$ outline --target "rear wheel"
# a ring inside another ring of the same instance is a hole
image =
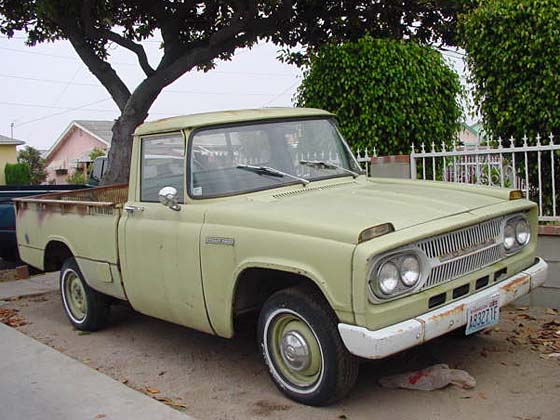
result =
[[[358,360],[348,353],[342,342],[337,329],[337,319],[330,307],[314,289],[305,287],[296,287],[277,292],[267,300],[260,314],[258,328],[258,337],[265,362],[269,368],[272,379],[281,391],[291,399],[309,405],[326,405],[344,397],[354,385],[358,370]]]
[[[68,258],[64,263],[60,273],[60,288],[62,300],[65,312],[68,318],[75,328],[86,331],[95,331],[105,326],[108,320],[110,304],[107,297],[100,293],[90,288],[87,284],[74,258]]]

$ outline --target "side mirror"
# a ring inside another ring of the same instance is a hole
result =
[[[159,199],[161,204],[173,210],[178,211],[182,208],[178,203],[178,192],[174,187],[168,186],[163,188],[159,192]]]

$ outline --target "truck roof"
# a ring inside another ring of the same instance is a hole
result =
[[[323,110],[311,108],[296,108],[267,108],[201,113],[167,118],[144,123],[136,129],[134,135],[142,135],[180,130],[188,128],[193,128],[224,124],[229,124],[250,121],[289,118],[321,116],[333,116],[333,114]]]

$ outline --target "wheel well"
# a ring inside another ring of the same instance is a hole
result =
[[[44,271],[48,272],[60,270],[65,260],[73,255],[69,248],[62,242],[58,241],[50,241],[45,249],[44,260]]]
[[[237,324],[240,317],[245,314],[258,313],[266,300],[276,291],[299,285],[304,285],[312,289],[327,301],[324,295],[316,283],[304,275],[272,269],[258,268],[250,268],[243,271],[238,277],[233,304],[233,313],[235,329],[238,329]]]

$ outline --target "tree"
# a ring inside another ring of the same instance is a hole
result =
[[[69,40],[79,57],[110,94],[121,113],[113,128],[112,146],[109,153],[110,168],[104,179],[105,183],[126,182],[129,171],[132,131],[147,118],[149,109],[163,88],[170,84],[187,72],[194,69],[211,70],[216,59],[229,60],[237,48],[249,47],[261,39],[269,39],[289,49],[301,44],[314,51],[325,42],[339,42],[357,39],[365,33],[396,38],[414,37],[421,41],[451,43],[456,16],[472,4],[474,0],[388,0],[377,2],[362,0],[267,0],[255,1],[227,0],[203,2],[188,0],[181,1],[163,0],[0,0],[0,32],[11,38],[18,29],[27,32],[29,46],[48,41]],[[109,48],[113,43],[137,55],[138,64],[147,77],[131,92],[110,63]],[[157,31],[161,32],[163,57],[155,67],[151,65],[141,43]],[[301,53],[287,53],[291,62],[301,62]]]
[[[47,174],[45,170],[45,161],[42,157],[40,151],[36,149],[31,146],[26,146],[25,148],[19,151],[17,159],[19,163],[25,163],[29,167],[30,173],[30,181],[31,185],[38,185],[45,181],[47,177]]]
[[[485,3],[462,19],[460,26],[461,39],[467,54],[467,63],[472,76],[471,80],[475,87],[475,102],[483,118],[485,131],[496,138],[501,137],[507,147],[512,136],[517,140],[517,146],[522,145],[522,139],[526,134],[529,146],[536,144],[536,136],[541,134],[543,142],[548,142],[547,136],[550,132],[558,138],[560,134],[560,31],[560,2],[556,0],[497,0]],[[530,180],[529,198],[538,201],[541,193],[543,202],[542,214],[552,214],[553,202],[560,203],[560,178],[556,177],[551,183],[547,179],[552,172],[552,161],[547,157],[540,162],[536,153],[529,155],[527,167],[517,167],[523,179],[527,173]],[[559,153],[554,156],[555,168],[559,168]],[[545,180],[539,190],[539,177]]]
[[[230,59],[237,48],[251,46],[261,38],[266,38],[289,26],[294,0],[258,1],[249,2],[234,0],[203,2],[187,0],[181,2],[168,0],[121,0],[0,0],[0,32],[11,38],[17,30],[27,31],[27,44],[32,46],[42,42],[67,39],[90,71],[108,91],[121,113],[113,128],[112,145],[109,154],[110,167],[104,181],[108,183],[124,182],[128,179],[131,150],[131,135],[136,127],[144,121],[151,106],[163,88],[167,86],[192,69],[210,70],[216,59]],[[131,92],[110,63],[109,46],[115,44],[134,53],[146,78]],[[140,42],[152,36],[158,29],[161,34],[163,55],[156,67],[152,66]]]
[[[560,135],[560,40],[560,3],[556,0],[498,0],[484,3],[474,11],[463,18],[461,26],[461,35],[462,43],[467,53],[467,61],[475,89],[475,101],[482,115],[486,131],[507,140],[511,136],[521,139],[526,133],[533,140],[536,134],[546,135],[551,132]]]
[[[380,155],[409,154],[411,143],[450,143],[456,138],[462,113],[458,101],[461,90],[458,75],[446,65],[440,53],[428,47],[421,46],[412,41],[379,40],[367,36],[355,42],[346,43],[340,46],[326,45],[311,59],[310,66],[299,89],[297,99],[298,105],[322,108],[338,114],[341,132],[354,149],[367,147],[371,150],[375,147]]]
[[[25,163],[16,163],[12,164],[10,163],[6,163],[4,171],[5,173],[6,185],[29,185],[31,180],[30,174],[30,170],[29,166]]]

